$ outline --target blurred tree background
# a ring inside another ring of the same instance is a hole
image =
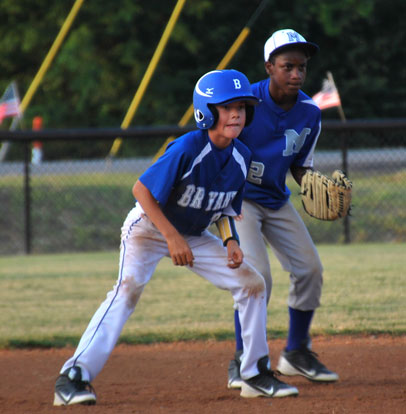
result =
[[[321,50],[309,63],[307,80],[303,90],[311,96],[320,90],[327,71],[332,72],[341,96],[343,108],[348,119],[373,119],[406,117],[406,50],[404,46],[406,35],[406,0],[300,0],[270,1],[252,27],[250,34],[229,65],[245,73],[253,83],[266,76],[263,64],[263,44],[274,31],[283,28],[293,28],[310,41],[317,43]],[[120,126],[156,48],[175,5],[176,0],[85,0],[65,41],[25,113],[22,128],[30,128],[33,116],[43,116],[45,128],[99,128]],[[190,104],[195,83],[202,74],[216,67],[259,5],[262,0],[240,0],[226,1],[204,0],[187,0],[142,101],[130,126],[165,125],[176,125]],[[16,80],[22,99],[73,5],[75,0],[54,1],[50,0],[2,0],[0,6],[0,94],[12,80]],[[105,156],[112,143],[102,141],[81,149],[81,155],[89,157]],[[338,118],[337,111],[333,108],[323,112],[323,119]],[[131,155],[134,143],[128,142],[121,150],[120,155]],[[8,129],[9,123],[7,118],[0,127]]]

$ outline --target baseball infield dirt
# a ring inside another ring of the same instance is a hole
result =
[[[70,348],[40,350],[42,349],[0,350],[0,412],[9,414],[22,413],[32,414],[65,413],[110,413],[114,414],[139,413],[151,414],[160,413],[214,413],[218,414],[255,413],[301,414],[314,413],[345,414],[350,413],[363,414],[406,414],[406,336],[381,336],[348,336],[316,337],[313,341],[313,348],[328,367],[339,373],[340,381],[334,384],[320,384],[312,383],[303,378],[281,378],[299,388],[299,396],[279,399],[266,398],[244,399],[239,396],[239,390],[227,390],[227,367],[234,350],[232,341],[218,342],[213,341],[144,345],[118,345],[104,369],[93,383],[98,397],[97,406],[83,406],[53,407],[53,387],[58,371],[65,360],[74,350]],[[278,356],[284,345],[283,340],[270,340],[271,360],[275,367]]]

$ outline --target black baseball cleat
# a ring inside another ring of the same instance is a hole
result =
[[[281,355],[278,363],[277,370],[279,373],[287,376],[301,375],[312,381],[319,382],[336,382],[339,378],[338,374],[326,368],[317,358],[317,354],[304,345],[302,345],[300,349],[289,351],[284,350]]]
[[[258,366],[259,374],[256,376],[243,381],[242,387],[240,395],[245,398],[266,397],[271,397],[275,398],[279,397],[298,396],[298,389],[281,381],[277,378],[275,376],[273,371],[269,370],[268,366],[269,356],[265,356],[258,361]]]
[[[244,351],[240,350],[235,352],[235,358],[231,360],[230,361],[228,369],[228,385],[227,385],[229,389],[241,389],[243,381],[240,376],[241,356],[243,352]]]
[[[77,366],[74,366],[63,372],[57,379],[55,385],[54,403],[52,404],[55,406],[70,405],[74,404],[93,405],[96,403],[96,395],[94,390],[90,383],[86,381],[82,381],[82,375],[81,368]]]

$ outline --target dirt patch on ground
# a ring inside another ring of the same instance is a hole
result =
[[[0,350],[0,412],[10,414],[18,413],[43,414],[62,412],[115,414],[138,413],[152,414],[159,413],[210,413],[223,414],[254,413],[263,414],[267,412],[290,414],[325,413],[334,414],[353,413],[406,414],[406,336],[394,337],[384,335],[376,336],[350,337],[346,336],[313,338],[313,346],[323,363],[340,374],[340,381],[334,384],[314,384],[303,378],[281,378],[299,388],[299,396],[279,399],[258,398],[254,399],[244,399],[239,396],[239,390],[227,390],[227,367],[234,350],[234,343],[212,341],[146,345],[118,345],[104,369],[93,383],[98,397],[97,406],[83,406],[53,407],[53,386],[59,370],[63,363],[73,352],[72,348],[42,350]],[[276,366],[278,357],[284,345],[283,340],[271,340],[270,344],[272,365]]]

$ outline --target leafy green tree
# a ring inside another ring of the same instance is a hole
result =
[[[406,73],[404,66],[406,52],[404,47],[406,4],[405,0],[393,0],[389,3],[383,0],[289,0],[283,1],[269,0],[268,4],[251,28],[250,34],[229,65],[247,74],[252,82],[266,77],[263,64],[263,44],[273,31],[286,27],[293,28],[321,46],[321,51],[309,63],[308,78],[304,89],[310,96],[319,91],[327,71],[331,71],[338,87],[347,119],[405,117]],[[85,0],[65,41],[25,113],[23,127],[30,128],[32,117],[43,115],[45,128],[63,128],[116,127],[120,126],[157,46],[176,2],[165,0],[117,0],[113,2],[98,0]],[[262,0],[236,0],[232,2],[209,0],[188,0],[185,5],[176,26],[131,125],[135,126],[176,124],[191,103],[193,86],[200,75],[216,67],[259,5]],[[0,5],[0,18],[3,23],[0,28],[0,92],[12,81],[16,80],[22,97],[26,92],[75,1],[29,0],[1,0]],[[112,142],[100,142],[80,147],[80,156],[105,156]],[[339,118],[334,108],[323,112],[323,119]],[[123,147],[123,155],[134,153],[134,143]],[[74,154],[77,144],[66,144]],[[7,122],[3,122],[2,128],[7,128]]]

